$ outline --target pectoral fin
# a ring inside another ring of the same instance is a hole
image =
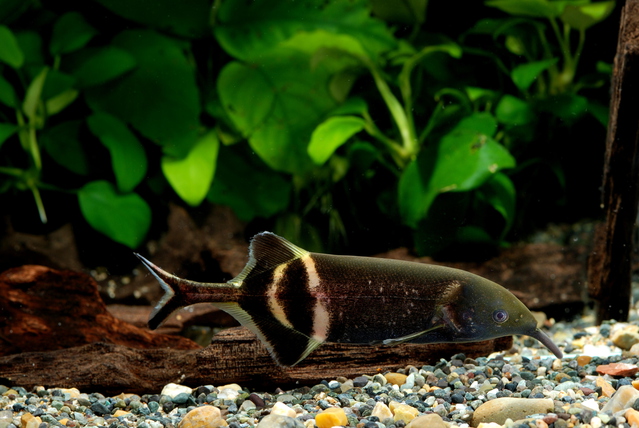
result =
[[[430,332],[440,328],[444,326],[443,324],[437,324],[429,329],[410,334],[402,337],[395,338],[383,340],[382,343],[385,345],[395,345],[411,341],[416,339]]]

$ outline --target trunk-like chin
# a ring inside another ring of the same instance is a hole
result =
[[[535,331],[529,334],[529,336],[534,338],[540,342],[552,352],[558,358],[563,358],[563,354],[561,350],[557,346],[547,335],[537,328]]]

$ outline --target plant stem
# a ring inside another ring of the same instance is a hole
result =
[[[38,209],[39,215],[42,223],[45,224],[47,223],[47,217],[43,202],[42,201],[40,193],[38,188],[34,185],[30,185],[30,190],[31,190],[34,197],[35,202]]]
[[[418,146],[414,128],[410,126],[410,122],[401,104],[397,99],[384,79],[381,75],[377,68],[373,64],[370,69],[375,81],[376,85],[386,104],[400,132],[405,157],[404,162],[411,160],[415,157],[418,151]]]
[[[410,156],[400,144],[389,138],[379,130],[368,112],[364,110],[363,115],[366,122],[365,129],[367,133],[379,141],[389,150],[391,155],[397,166],[401,169],[405,167]]]

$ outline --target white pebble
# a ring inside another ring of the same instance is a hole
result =
[[[161,392],[162,395],[166,395],[173,398],[182,393],[191,394],[193,390],[189,387],[173,383],[168,383],[170,384],[165,385]]]
[[[224,388],[217,395],[219,399],[225,399],[234,400],[239,396],[239,392],[237,390],[230,388]]]
[[[296,414],[295,410],[291,408],[285,404],[281,402],[276,402],[273,406],[271,412],[272,415],[279,415],[288,416],[294,418],[295,418]]]
[[[595,416],[591,419],[590,423],[591,427],[594,428],[599,428],[603,425],[602,421],[599,417]]]

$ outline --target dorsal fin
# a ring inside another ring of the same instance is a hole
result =
[[[239,285],[248,278],[272,270],[281,265],[296,259],[307,256],[309,252],[270,232],[262,232],[253,237],[249,249],[249,259],[247,264],[239,275],[229,282]]]

